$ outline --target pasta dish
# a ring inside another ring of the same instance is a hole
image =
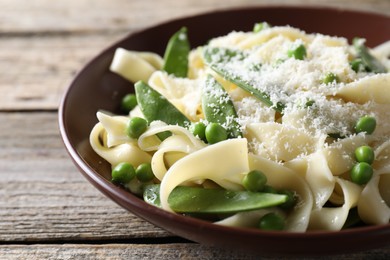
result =
[[[306,32],[290,26],[273,26],[265,22],[255,24],[251,32],[236,31],[211,39],[206,45],[190,48],[190,32],[184,27],[171,36],[163,57],[155,53],[117,49],[109,69],[129,81],[129,93],[133,83],[135,92],[124,96],[121,105],[124,114],[114,114],[108,111],[97,111],[98,122],[90,133],[90,143],[94,151],[112,165],[112,181],[144,199],[148,203],[172,212],[211,221],[218,225],[302,232],[313,230],[339,230],[356,226],[388,224],[390,217],[390,87],[390,41],[371,49],[366,46],[365,39],[356,38],[350,43],[346,38]]]

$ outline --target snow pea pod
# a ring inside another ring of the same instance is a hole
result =
[[[241,137],[242,135],[240,128],[240,125],[237,121],[238,117],[233,103],[228,94],[222,86],[210,75],[208,75],[205,81],[202,98],[202,106],[204,115],[208,122],[217,123],[226,127],[228,133],[228,137],[233,138]]]
[[[187,27],[183,27],[172,36],[168,42],[164,55],[164,61],[162,69],[169,74],[173,74],[177,77],[186,77],[188,72],[188,57],[190,50],[190,45],[188,40],[187,31]]]
[[[285,106],[283,103],[279,102],[278,101],[275,105],[270,99],[270,95],[266,93],[259,90],[244,80],[240,77],[232,74],[227,71],[223,68],[216,66],[211,65],[211,68],[220,75],[227,80],[233,83],[239,87],[249,92],[254,96],[261,101],[266,105],[273,108],[276,111],[282,113]]]
[[[278,112],[282,112],[285,106],[285,105],[278,101],[275,105],[270,99],[270,95],[266,93],[261,91],[253,86],[238,75],[227,70],[225,64],[234,60],[241,60],[245,59],[245,54],[237,50],[232,50],[221,48],[211,48],[205,47],[203,54],[206,62],[210,67],[214,71],[225,79],[233,83],[239,87],[250,93],[265,104],[271,107]]]
[[[354,38],[353,41],[353,45],[357,53],[357,56],[360,57],[362,64],[367,71],[371,71],[375,73],[386,73],[387,71],[386,67],[377,59],[370,53],[368,49],[364,44],[364,40],[360,38]]]
[[[135,85],[135,90],[138,103],[143,114],[149,123],[156,120],[160,120],[168,124],[173,125],[179,125],[184,127],[190,124],[190,120],[183,114],[172,104],[163,96],[143,81],[138,81]]]
[[[177,186],[172,192],[169,197],[168,202],[173,211],[180,213],[205,213],[214,214],[233,213],[277,206],[283,204],[287,199],[286,195],[266,193],[243,191],[231,191],[220,189],[207,189],[199,187]],[[154,184],[145,186],[143,197],[146,202],[155,206],[161,207],[159,195],[160,191],[160,184]]]
[[[236,49],[232,49],[220,47],[213,47],[205,46],[203,49],[203,56],[208,64],[225,64],[231,61],[235,60],[240,61],[244,60],[247,56],[248,55],[244,52]]]

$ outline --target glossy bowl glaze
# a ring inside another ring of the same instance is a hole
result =
[[[250,31],[256,22],[266,21],[274,25],[290,25],[307,31],[346,37],[350,40],[356,36],[367,38],[367,45],[374,46],[390,39],[390,16],[337,9],[300,7],[274,7],[253,7],[212,12],[167,22],[132,34],[103,51],[83,68],[71,83],[64,96],[59,109],[59,121],[61,134],[67,150],[82,174],[99,190],[121,206],[138,216],[174,234],[203,244],[229,248],[264,255],[278,255],[301,256],[334,254],[352,252],[385,246],[390,243],[390,225],[364,227],[336,232],[317,232],[299,233],[273,232],[220,226],[204,221],[169,213],[149,205],[142,200],[110,182],[110,165],[94,153],[89,144],[88,139],[92,127],[97,123],[96,112],[101,109],[118,113],[120,98],[126,93],[134,91],[132,84],[109,71],[109,66],[116,48],[121,47],[131,50],[150,51],[162,54],[170,36],[184,25],[188,28],[191,45],[195,47],[206,43],[210,38],[223,35],[235,30]]]

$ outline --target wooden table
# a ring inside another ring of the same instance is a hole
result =
[[[331,1],[301,0],[283,1],[259,0],[227,1],[213,0],[165,0],[161,1],[143,0],[37,0],[33,1],[11,0],[0,0],[0,259],[156,259],[175,259],[179,258],[194,259],[253,259],[253,256],[201,245],[184,240],[146,222],[123,209],[97,191],[76,169],[65,150],[59,135],[57,113],[59,101],[72,77],[85,63],[102,49],[131,32],[173,18],[206,11],[243,5],[292,4],[322,5],[372,11],[390,14],[390,0],[337,0]],[[390,247],[348,255],[337,256],[343,259],[387,258],[390,254]]]

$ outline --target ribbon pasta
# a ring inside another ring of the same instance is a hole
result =
[[[171,192],[179,185],[205,187],[216,186],[235,191],[243,190],[242,178],[251,170],[261,170],[267,178],[269,185],[278,190],[293,190],[299,202],[289,212],[276,207],[233,214],[215,222],[219,225],[246,227],[255,227],[262,216],[271,212],[283,215],[286,220],[286,230],[293,232],[304,232],[308,230],[341,230],[345,224],[351,211],[357,209],[360,219],[367,224],[388,224],[390,217],[390,130],[388,119],[390,115],[390,72],[376,74],[369,71],[354,71],[350,65],[350,59],[355,53],[345,38],[306,33],[298,29],[287,26],[276,26],[257,32],[234,32],[210,40],[207,46],[244,51],[248,55],[245,61],[230,61],[228,67],[236,70],[234,76],[247,76],[244,81],[259,86],[260,91],[266,90],[271,101],[281,102],[286,105],[282,113],[265,105],[252,93],[241,88],[212,69],[202,55],[202,47],[195,48],[189,53],[188,78],[179,78],[162,71],[163,60],[157,53],[129,51],[120,48],[116,51],[110,69],[133,83],[142,79],[163,96],[191,121],[208,123],[202,110],[203,80],[210,73],[226,91],[234,104],[243,137],[221,141],[215,144],[207,144],[186,128],[178,125],[170,125],[158,120],[150,122],[145,132],[137,140],[126,135],[126,125],[132,117],[144,117],[138,106],[126,116],[118,116],[102,110],[97,113],[98,122],[90,133],[90,144],[94,151],[114,167],[122,162],[128,162],[136,167],[143,163],[150,163],[155,177],[153,183],[160,183],[160,199],[162,209],[173,212],[168,202]],[[375,152],[375,160],[372,164],[373,175],[367,184],[361,185],[352,182],[349,172],[356,162],[354,151],[360,146],[371,146]],[[376,118],[377,124],[375,132],[371,134],[354,132],[354,123],[365,114]],[[371,50],[372,54],[389,70],[390,41]],[[306,56],[302,60],[289,57],[287,53],[293,46],[306,45]],[[338,74],[332,82],[324,82],[324,73]],[[245,74],[252,64],[261,64],[259,71],[253,70]],[[169,131],[170,136],[162,140],[157,135]],[[141,190],[132,186],[131,190],[137,193]]]

